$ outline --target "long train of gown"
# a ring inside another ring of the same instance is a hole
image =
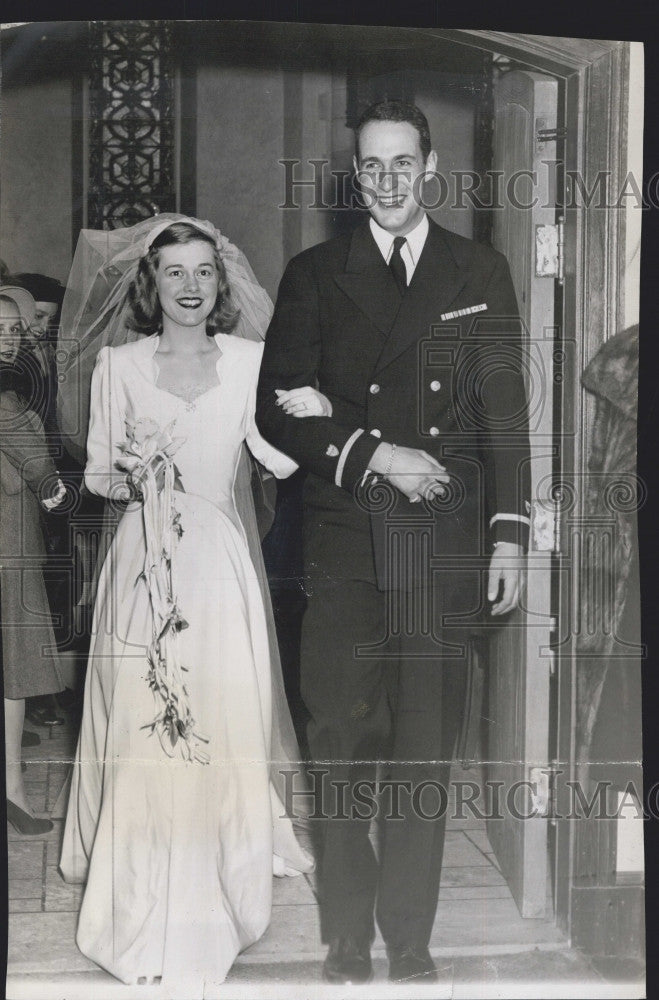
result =
[[[218,362],[219,384],[190,406],[155,385],[154,371],[138,364],[126,375],[123,351],[148,362],[143,342],[125,346],[102,360],[93,391],[87,482],[109,459],[93,460],[113,434],[100,410],[105,404],[111,413],[115,436],[123,437],[113,411],[121,398],[119,417],[148,415],[162,426],[176,418],[174,433],[187,439],[176,458],[187,493],[174,493],[184,531],[172,561],[173,591],[189,627],[179,633],[180,662],[189,668],[186,681],[199,731],[209,736],[210,765],[168,758],[147,725],[157,709],[146,680],[145,646],[151,641],[152,620],[147,588],[138,578],[145,562],[141,510],[129,511],[122,517],[99,579],[82,722],[75,762],[61,860],[66,881],[86,881],[76,940],[82,952],[125,983],[156,975],[199,996],[212,994],[213,986],[223,981],[237,954],[264,934],[270,920],[273,855],[288,874],[311,870],[312,862],[298,844],[270,779],[271,680],[267,628],[260,588],[231,499],[240,448],[245,437],[262,460],[269,458],[250,421],[247,391],[254,381],[254,344],[217,337],[223,355]],[[218,428],[217,441],[208,447],[210,428]]]

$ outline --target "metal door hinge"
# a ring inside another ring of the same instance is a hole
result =
[[[542,224],[536,225],[535,242],[536,255],[535,264],[535,277],[548,277],[556,279],[562,285],[564,280],[564,220],[561,216],[556,224]]]
[[[556,782],[558,771],[557,762],[553,761],[545,766],[531,768],[529,774],[529,780],[532,786],[530,790],[532,806],[536,815],[543,818],[554,819],[556,812]]]
[[[560,555],[560,537],[561,533],[560,512],[560,505],[556,500],[552,501],[534,500],[531,505],[531,531],[530,546],[532,551],[548,551]]]
[[[546,142],[550,142],[562,140],[567,137],[567,129],[564,127],[545,128],[539,127],[542,120],[537,120],[536,140],[539,144],[543,144]]]
[[[560,556],[561,550],[561,504],[559,498],[554,498],[554,538],[553,553]]]

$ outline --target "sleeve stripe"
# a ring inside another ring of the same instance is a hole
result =
[[[364,433],[364,429],[357,429],[347,440],[342,450],[337,463],[335,474],[335,484],[340,487],[342,486],[342,480],[345,464],[350,450],[357,439]]]
[[[513,521],[520,522],[530,527],[530,519],[526,516],[514,514],[496,514],[491,519],[489,523],[490,529],[496,521]]]

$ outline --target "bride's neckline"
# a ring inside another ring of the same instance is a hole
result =
[[[219,382],[209,387],[199,386],[189,383],[181,387],[179,391],[174,391],[159,385],[156,381],[155,387],[159,390],[190,405],[194,403],[202,397],[207,395],[220,387]]]
[[[215,357],[215,363],[212,370],[207,367],[205,372],[206,378],[202,381],[192,379],[176,385],[167,386],[162,384],[162,372],[157,360],[157,346],[152,357],[154,369],[154,384],[157,389],[186,403],[190,406],[197,400],[218,388],[220,384],[218,365],[223,353],[218,347]]]

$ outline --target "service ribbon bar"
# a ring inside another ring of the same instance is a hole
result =
[[[477,313],[488,309],[486,302],[481,304],[442,314],[440,318],[441,321],[451,320],[460,317]]]

